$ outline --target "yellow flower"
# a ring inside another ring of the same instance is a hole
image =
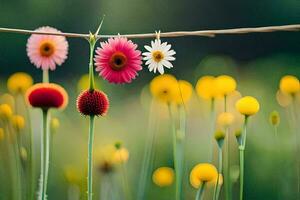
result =
[[[282,77],[280,81],[280,85],[279,86],[281,91],[286,94],[289,94],[293,95],[300,91],[300,86],[298,78],[294,76],[289,75],[285,75],[287,76]]]
[[[152,179],[155,184],[160,187],[164,187],[172,185],[172,184],[174,180],[174,170],[172,168],[166,167],[160,167],[155,170],[152,176]]]
[[[10,76],[7,82],[7,87],[9,91],[13,94],[21,93],[24,94],[29,87],[33,85],[33,81],[32,77],[28,74],[23,72],[17,72]]]
[[[52,118],[51,119],[50,125],[51,131],[51,133],[56,133],[57,130],[60,126],[60,122],[58,118],[54,117]]]
[[[226,75],[221,75],[216,78],[216,83],[219,93],[223,96],[224,96],[228,95],[236,90],[236,86],[237,86],[235,79],[230,76]]]
[[[269,118],[270,124],[274,126],[278,126],[280,122],[280,116],[278,112],[276,111],[272,111],[270,114]]]
[[[196,91],[199,97],[200,97],[207,100],[212,100],[212,99],[220,96],[220,94],[217,87],[216,82],[216,78],[212,76],[202,76],[197,82],[196,87]]]
[[[260,106],[256,98],[249,96],[247,96],[240,99],[236,102],[236,109],[242,114],[246,116],[250,116],[255,114],[259,111],[260,107]]]
[[[2,128],[0,128],[0,141],[1,141],[5,138],[4,129]]]
[[[78,82],[77,86],[78,92],[81,92],[89,88],[89,83],[90,85],[89,78],[89,74],[85,74],[81,76]],[[98,81],[96,79],[95,82],[95,88],[100,89],[99,85],[100,85]]]
[[[11,107],[7,104],[1,104],[0,107],[0,118],[4,120],[8,120],[12,117],[13,113]]]
[[[72,166],[66,166],[64,169],[64,175],[66,180],[71,184],[76,184],[80,183],[80,182],[82,179],[82,173],[76,168]]]
[[[178,83],[178,93],[175,98],[175,103],[178,104],[182,104],[187,103],[190,99],[192,95],[193,90],[193,86],[188,82],[184,80],[179,80]]]
[[[217,179],[218,175],[218,173],[216,168],[214,165],[207,163],[203,163],[195,166],[192,170],[190,174],[190,183],[194,188],[198,189],[204,181],[205,182],[211,182]]]
[[[95,163],[98,170],[100,170],[100,172],[107,173],[112,171],[114,167],[115,163],[115,155],[116,149],[114,145],[107,145],[105,146],[96,148],[95,153]]]
[[[178,93],[178,83],[175,77],[171,75],[167,74],[163,74],[163,75],[156,76],[151,82],[150,85],[150,89],[152,96],[161,101],[165,103],[169,103],[172,102]]]
[[[11,119],[12,124],[14,128],[18,131],[22,130],[25,126],[25,120],[23,116],[19,115],[13,115]]]
[[[120,149],[116,149],[116,151],[114,153],[113,159],[114,163],[124,163],[128,161],[129,157],[129,152],[126,148],[122,147]]]
[[[224,113],[221,113],[218,115],[217,122],[220,126],[227,127],[231,125],[233,123],[234,119],[234,115],[232,113],[226,112],[222,112]]]

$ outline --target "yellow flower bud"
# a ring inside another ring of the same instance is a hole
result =
[[[23,162],[24,160],[24,162],[27,161],[28,156],[27,151],[24,147],[23,147],[21,147],[20,150],[20,156]]]
[[[129,157],[129,153],[127,149],[123,147],[122,147],[118,149],[117,149],[114,154],[114,162],[117,163],[124,163],[128,161]]]
[[[183,80],[179,80],[178,83],[178,93],[175,98],[175,103],[180,105],[181,104],[187,103],[190,99],[192,95],[193,90],[193,86],[188,82]]]
[[[269,118],[270,124],[274,126],[278,126],[280,122],[280,116],[278,112],[276,111],[272,111],[270,114]]]
[[[13,113],[11,107],[7,104],[1,104],[0,107],[0,118],[4,120],[8,120],[12,117]]]
[[[219,130],[217,131],[216,131],[214,136],[217,141],[224,140],[225,136],[225,135],[224,131]]]
[[[18,131],[22,130],[23,128],[24,130],[25,124],[25,120],[23,116],[19,115],[13,115],[11,119],[12,124],[14,128]]]
[[[222,112],[224,113],[221,113],[218,115],[217,122],[220,126],[224,127],[228,127],[229,126],[233,123],[234,119],[234,115],[232,113],[226,112]]]
[[[51,119],[50,125],[51,131],[51,133],[56,133],[57,130],[60,126],[60,122],[58,118],[54,117],[52,118]]]
[[[218,90],[222,96],[227,95],[235,91],[236,89],[237,84],[236,83],[235,79],[230,76],[226,75],[221,75],[216,78],[216,83]]]
[[[65,178],[68,182],[72,184],[76,184],[80,183],[80,182],[82,179],[82,173],[76,168],[72,166],[66,166],[64,169],[64,174]]]
[[[293,95],[300,91],[300,86],[298,78],[294,76],[289,75],[285,75],[287,76],[282,77],[280,81],[279,87],[280,89],[283,93]]]
[[[156,169],[153,174],[152,177],[153,182],[158,186],[160,187],[164,187],[172,185],[172,184],[174,180],[174,170],[172,168],[166,167],[161,167],[157,169]]]
[[[259,111],[260,107],[259,103],[258,102],[255,98],[250,96],[247,96],[240,99],[236,102],[236,109],[242,114],[246,116],[250,116],[255,114]]]
[[[27,89],[33,85],[33,81],[32,77],[28,74],[23,72],[18,72],[10,76],[7,82],[7,87],[9,91],[13,94],[15,94],[19,93],[24,94],[27,90]]]
[[[190,174],[190,182],[193,187],[197,189],[200,187],[203,182],[210,182],[216,180],[218,176],[218,173],[216,168],[214,165],[207,163],[203,163],[195,166],[192,170]]]
[[[235,133],[234,133],[237,138],[241,136],[242,135],[242,131],[239,129],[240,130],[236,130]]]
[[[164,74],[162,75],[157,76],[151,81],[150,85],[150,89],[152,96],[162,102],[167,103],[173,102],[175,98],[178,93],[178,83],[175,77],[171,75],[167,74]]]

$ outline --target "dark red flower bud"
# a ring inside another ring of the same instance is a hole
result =
[[[77,101],[77,108],[80,113],[87,116],[102,116],[106,115],[107,112],[109,107],[109,101],[106,94],[100,91],[96,90],[91,91],[89,90],[85,90],[78,96]]]

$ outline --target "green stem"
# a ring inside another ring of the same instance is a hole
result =
[[[49,83],[49,71],[50,70],[47,69],[43,70],[43,83]]]
[[[224,95],[224,112],[227,112],[227,95]]]
[[[94,116],[90,116],[89,132],[88,145],[88,186],[88,192],[87,190],[88,196],[88,200],[92,200],[92,196],[93,196],[92,190],[93,186],[92,187],[93,181],[92,171],[93,167],[93,150],[94,132]]]
[[[203,185],[202,183],[196,194],[195,200],[201,200],[204,190],[206,182],[203,182]]]
[[[89,67],[89,90],[92,91],[95,89],[94,72],[93,58],[94,54],[94,50],[96,42],[96,40],[95,36],[91,34],[89,41],[90,46],[90,50]]]
[[[239,199],[242,200],[243,200],[243,193],[244,187],[243,189],[244,183],[244,152],[246,144],[247,128],[247,126],[248,116],[245,116],[244,125],[244,130],[242,136],[242,143],[239,147],[240,166],[240,192]]]
[[[243,200],[243,191],[244,175],[244,149],[242,148],[239,149],[240,165],[240,192],[239,199],[242,200]]]
[[[215,100],[213,97],[211,100],[211,106],[210,111],[211,111],[210,115],[211,113],[210,119],[211,117],[210,121],[211,125],[210,124],[211,128],[211,134],[208,136],[211,138],[209,138],[211,142],[210,143],[211,148],[210,151],[210,155],[209,160],[212,161],[213,159],[213,151],[214,153],[213,142],[215,140],[213,140],[215,125],[216,112],[215,111]]]
[[[277,148],[276,147],[277,153],[278,155],[276,156],[280,156],[280,151],[277,151],[281,148],[279,146],[280,144],[278,140],[278,130],[276,125],[274,125],[274,130],[275,140],[275,144]],[[275,187],[277,191],[276,194],[276,199],[280,200],[279,199],[279,196],[280,192],[279,194],[280,188],[280,180],[278,176],[276,174],[275,176]],[[280,172],[280,163],[276,163],[278,164],[277,167],[277,174],[281,173]]]
[[[222,148],[219,147],[218,150],[218,161],[219,159],[218,166],[218,173],[217,180],[214,191],[214,195],[213,196],[215,200],[218,200],[219,199],[219,195],[221,190],[221,185],[219,185],[219,183],[220,173],[221,175],[223,170],[222,167],[223,163]]]
[[[225,131],[225,135],[227,136],[226,141],[226,156],[227,154],[226,163],[226,167],[224,179],[225,181],[225,194],[226,200],[230,200],[232,199],[231,196],[232,196],[231,193],[232,192],[231,189],[230,170],[230,143],[229,128],[226,128]]]
[[[47,198],[47,184],[48,180],[49,160],[49,154],[50,148],[49,144],[50,136],[48,129],[48,109],[44,109],[42,110],[43,114],[43,132],[41,136],[41,169],[40,188],[40,199],[42,200],[46,200]]]
[[[131,199],[131,194],[129,186],[128,176],[127,175],[126,164],[122,161],[121,165],[122,171],[122,177],[123,187],[126,199],[125,197],[126,200],[131,200],[132,198]]]

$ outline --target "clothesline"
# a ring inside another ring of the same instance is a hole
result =
[[[260,33],[272,32],[287,31],[300,31],[300,24],[295,24],[293,25],[271,26],[264,27],[244,28],[223,29],[221,30],[211,30],[189,31],[185,31],[165,32],[161,32],[159,37],[175,37],[194,36],[213,37],[217,35],[233,34],[237,34]],[[28,30],[24,29],[6,28],[0,28],[0,32],[16,33],[23,34],[33,34],[52,35],[56,35],[68,37],[79,38],[89,38],[90,34],[72,33],[62,32],[56,33],[52,33],[40,31]],[[154,32],[155,33],[133,34],[128,34],[106,35],[103,34],[97,35],[97,38],[107,38],[116,37],[120,36],[130,38],[155,38],[158,34]]]

